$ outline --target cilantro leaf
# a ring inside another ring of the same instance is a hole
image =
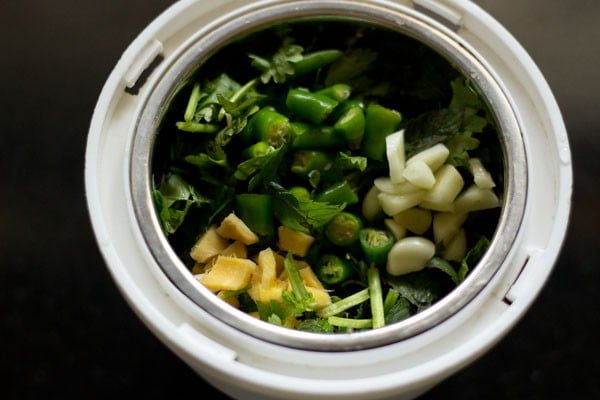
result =
[[[169,174],[160,184],[158,188],[154,188],[153,193],[153,199],[164,233],[167,235],[174,234],[183,222],[190,208],[194,205],[199,205],[210,202],[210,200],[200,195],[193,186],[188,183],[176,174]]]
[[[282,294],[283,299],[300,314],[306,311],[314,311],[316,304],[314,297],[305,287],[301,276],[298,270],[294,259],[291,253],[288,253],[284,261],[284,268],[286,273],[292,290],[290,291],[284,291]]]
[[[253,54],[248,54],[252,61],[250,65],[262,72],[260,78],[262,83],[267,84],[271,79],[276,83],[284,83],[289,75],[293,75],[295,71],[292,63],[302,60],[303,47],[298,45],[293,45],[291,38],[286,38],[278,51],[274,54],[270,60],[264,58]]]
[[[266,183],[275,178],[278,169],[283,159],[284,152],[284,147],[282,146],[260,156],[251,158],[239,164],[233,176],[239,180],[246,180],[250,178],[248,186],[248,191],[253,191],[256,187],[262,183]]]

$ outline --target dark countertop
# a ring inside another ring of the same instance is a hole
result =
[[[5,0],[0,6],[0,88],[0,169],[3,179],[0,213],[0,397],[8,399],[37,398],[71,398],[174,397],[180,394],[219,395],[156,339],[129,308],[117,290],[98,251],[89,222],[84,194],[83,163],[87,131],[95,102],[108,75],[124,49],[151,20],[173,2],[164,0],[78,1]],[[562,109],[570,138],[574,168],[573,212],[565,244],[552,276],[531,309],[510,334],[487,354],[425,395],[424,399],[600,399],[600,318],[598,294],[600,283],[600,258],[597,252],[600,191],[597,181],[600,149],[600,52],[596,51],[600,42],[600,2],[593,0],[570,2],[557,0],[482,0],[478,2],[504,24],[528,50],[548,80]]]

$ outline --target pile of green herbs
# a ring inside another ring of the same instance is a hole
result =
[[[291,133],[274,142],[272,151],[249,159],[241,155],[249,144],[242,139],[253,116],[265,107],[272,107],[293,120],[298,118],[286,109],[284,100],[291,87],[316,91],[341,83],[351,87],[351,99],[364,105],[376,103],[401,112],[408,156],[437,143],[445,143],[451,150],[450,161],[462,172],[467,173],[465,163],[474,151],[489,167],[502,187],[502,160],[495,126],[487,107],[469,82],[445,59],[428,47],[412,39],[382,29],[340,22],[314,23],[283,24],[254,34],[225,47],[203,64],[173,100],[160,127],[152,163],[155,207],[165,234],[182,260],[191,268],[190,248],[211,224],[217,223],[236,208],[235,199],[238,193],[269,193],[273,198],[273,223],[309,233],[317,238],[307,258],[309,265],[324,251],[333,251],[322,230],[327,222],[342,210],[360,215],[360,202],[336,204],[314,201],[314,197],[334,182],[345,181],[360,200],[376,178],[387,173],[386,160],[367,158],[359,148],[335,148],[329,171],[317,171],[307,178],[290,172],[293,154]],[[386,298],[386,324],[397,322],[427,308],[447,294],[462,281],[484,253],[497,224],[498,210],[492,210],[471,215],[465,224],[469,230],[469,251],[462,263],[452,263],[439,259],[424,270],[399,277],[387,276],[383,267],[381,274],[383,294]],[[342,284],[329,288],[334,299],[347,297],[368,287],[368,266],[354,245],[350,248],[333,249],[352,266],[352,276]],[[296,73],[293,65],[308,55],[326,49],[338,49],[344,54],[336,62],[301,75]],[[285,308],[256,304],[247,296],[240,295],[240,308],[249,312],[259,310],[264,321],[283,320]],[[343,331],[315,318],[313,313],[307,311],[305,321],[297,328],[320,332]],[[370,318],[371,312],[367,302],[353,308],[352,319]],[[313,199],[300,200],[289,190],[297,185],[307,188]],[[258,247],[275,246],[273,233],[262,235]],[[328,119],[319,125],[330,126],[335,122]]]

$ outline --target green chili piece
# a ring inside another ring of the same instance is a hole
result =
[[[389,231],[372,228],[363,228],[359,233],[359,241],[366,262],[370,264],[374,264],[377,266],[382,266],[386,264],[388,254],[395,242],[393,235]]]
[[[271,152],[276,149],[272,145],[264,141],[260,141],[245,149],[240,153],[244,159],[249,159],[261,156]]]
[[[349,263],[345,260],[333,254],[325,254],[319,258],[315,270],[317,276],[321,282],[327,285],[335,285],[340,284],[347,280],[351,277],[353,271]]]
[[[334,217],[327,225],[325,231],[326,236],[332,244],[339,246],[349,246],[353,244],[358,240],[359,232],[363,226],[362,220],[357,216],[348,212],[341,212]]]
[[[342,51],[335,49],[328,49],[315,52],[304,55],[302,59],[293,63],[294,71],[294,77],[298,77],[317,70],[333,63],[342,57],[344,53]]]
[[[339,83],[327,87],[314,93],[324,95],[339,102],[343,102],[349,98],[352,92],[351,86],[343,83]]]
[[[323,122],[335,108],[339,102],[325,95],[310,92],[306,90],[296,89],[290,89],[286,97],[286,105],[289,110],[300,117],[312,123],[319,124]]]
[[[331,186],[327,188],[315,196],[315,200],[321,202],[325,202],[331,204],[344,204],[350,205],[358,203],[359,199],[357,194],[350,186],[346,181],[342,181]]]
[[[362,143],[362,148],[363,152],[366,156],[379,161],[384,160],[386,152],[386,137],[397,130],[402,120],[402,116],[398,111],[387,108],[377,104],[370,104],[367,108],[365,118],[365,126],[364,137]]]
[[[366,121],[364,112],[361,107],[356,105],[347,109],[337,121],[334,126],[335,130],[343,135],[350,149],[355,150],[359,149],[365,132]]]
[[[314,170],[321,171],[329,170],[332,166],[334,160],[331,154],[323,151],[313,150],[297,150],[294,154],[290,169],[295,174],[306,178],[310,172]]]
[[[245,193],[236,195],[236,212],[239,218],[254,232],[259,236],[268,237],[273,236],[275,230],[273,214],[272,199],[270,195],[249,193]]]
[[[291,147],[297,149],[312,149],[335,148],[339,148],[344,146],[345,142],[343,135],[335,131],[333,127],[325,126],[315,126],[299,122],[292,122],[294,137]]]
[[[272,107],[265,107],[254,114],[248,122],[246,129],[240,134],[242,140],[249,141],[264,141],[278,148],[287,141],[291,130],[289,119],[284,115],[278,112]]]

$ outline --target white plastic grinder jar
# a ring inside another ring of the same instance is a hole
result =
[[[552,269],[564,239],[569,216],[572,181],[570,151],[562,117],[548,85],[527,53],[500,24],[469,0],[353,0],[337,1],[283,0],[231,0],[217,1],[183,0],[174,4],[155,20],[130,45],[107,80],[97,104],[88,136],[85,176],[88,205],[97,242],[116,284],[135,312],[158,338],[201,376],[228,395],[240,399],[354,399],[415,398],[485,353],[515,325],[537,296]],[[340,334],[307,333],[265,323],[226,304],[198,282],[178,258],[162,232],[152,199],[151,166],[158,128],[175,94],[202,63],[224,46],[257,31],[285,22],[318,21],[368,24],[420,42],[444,57],[472,82],[489,106],[499,132],[504,164],[503,194],[499,221],[486,253],[462,283],[432,306],[407,319],[380,329]]]

